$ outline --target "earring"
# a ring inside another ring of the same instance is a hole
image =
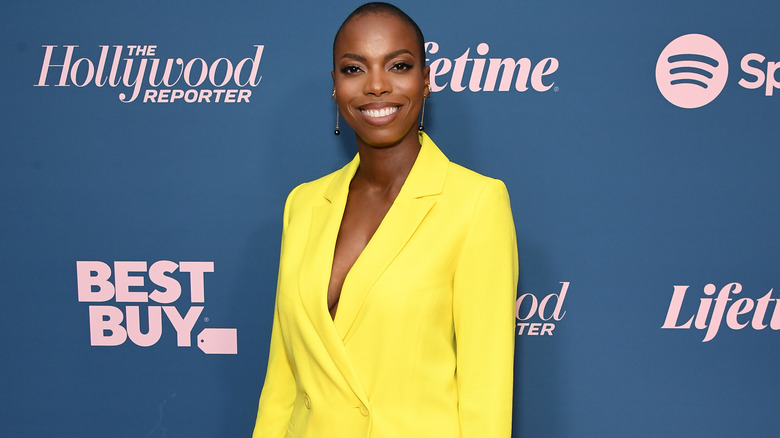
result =
[[[338,106],[336,106],[336,124],[335,128],[334,133],[336,136],[340,135],[339,124],[339,113]],[[335,88],[332,93],[332,99],[335,103]]]
[[[428,85],[428,93],[424,98],[422,105],[420,121],[418,131],[422,131],[424,130],[424,126],[423,122],[424,118],[425,102],[432,92],[430,85]]]

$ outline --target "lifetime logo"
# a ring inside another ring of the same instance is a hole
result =
[[[689,329],[693,328],[706,331],[702,342],[708,342],[715,338],[725,319],[726,326],[732,330],[741,330],[749,326],[754,330],[763,330],[768,327],[775,331],[780,330],[780,298],[774,297],[772,288],[763,297],[756,299],[750,297],[736,298],[743,290],[742,284],[734,282],[726,284],[720,290],[712,283],[703,286],[704,297],[698,297],[698,308],[692,316],[689,307],[683,312],[683,304],[690,285],[675,285],[662,329]],[[691,315],[686,322],[681,322],[687,315]]]
[[[467,48],[460,57],[452,59],[444,57],[433,59],[425,58],[430,66],[430,84],[433,92],[438,92],[448,88],[455,92],[461,92],[467,90],[471,92],[506,92],[514,90],[518,92],[525,92],[531,89],[537,92],[545,92],[551,89],[556,92],[559,90],[551,76],[560,68],[558,58],[546,57],[536,62],[527,57],[513,58],[483,58],[489,54],[490,47],[487,43],[483,42],[476,46],[476,56],[471,52],[471,48]],[[425,42],[426,54],[438,54],[440,46],[437,42]]]
[[[656,82],[661,93],[670,103],[681,108],[692,109],[707,105],[720,95],[726,84],[729,74],[729,68],[727,56],[720,44],[708,36],[700,34],[689,34],[678,37],[668,44],[659,56],[656,66]],[[740,64],[743,76],[738,83],[741,87],[748,89],[756,89],[764,87],[766,96],[772,96],[774,90],[780,88],[780,83],[774,75],[780,67],[780,62],[765,62],[767,57],[758,53],[749,53],[742,58]]]

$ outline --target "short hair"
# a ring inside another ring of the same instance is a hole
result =
[[[336,33],[333,42],[333,46],[334,64],[335,66],[335,45],[342,31],[347,24],[355,18],[368,13],[380,14],[385,13],[399,18],[407,24],[414,30],[420,52],[421,64],[423,67],[425,63],[425,42],[423,34],[416,22],[399,8],[389,3],[383,2],[370,2],[360,6],[351,13],[343,22]]]

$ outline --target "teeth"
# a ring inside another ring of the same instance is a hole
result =
[[[373,109],[369,110],[361,110],[362,113],[370,117],[374,118],[383,117],[395,113],[398,109],[398,107],[388,107],[377,110]]]

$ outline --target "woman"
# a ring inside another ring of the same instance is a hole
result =
[[[430,96],[429,69],[424,63],[424,39],[416,24],[402,11],[385,3],[371,3],[360,7],[347,18],[334,39],[333,97],[342,117],[356,132],[358,155],[341,170],[293,189],[286,203],[277,296],[267,374],[260,399],[254,438],[446,437],[481,438],[510,437],[517,258],[514,228],[505,185],[451,163],[417,125],[426,97]]]

